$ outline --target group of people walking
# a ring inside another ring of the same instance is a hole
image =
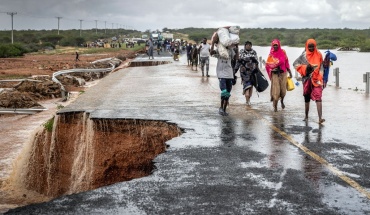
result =
[[[191,66],[192,71],[194,66],[195,66],[195,70],[198,71],[198,63],[200,60],[200,65],[202,73],[202,76],[210,77],[209,74],[209,66],[210,50],[210,46],[207,42],[207,38],[203,38],[202,43],[197,48],[196,44],[189,43],[186,48],[188,66]],[[203,73],[206,72],[206,74]]]
[[[239,51],[238,44],[227,47],[229,59],[222,59],[215,48],[216,41],[212,41],[210,52],[212,56],[218,58],[217,62],[216,71],[221,92],[221,101],[219,110],[219,114],[224,116],[228,115],[226,109],[229,103],[229,99],[231,95],[232,86],[236,84],[236,72],[240,70],[240,75],[243,87],[243,94],[246,99],[246,104],[250,106],[250,100],[253,90],[253,82],[252,75],[258,71],[258,59],[256,51],[252,49],[252,44],[249,40],[244,44],[244,48]],[[303,93],[305,105],[305,115],[304,120],[307,121],[309,112],[310,100],[315,100],[320,124],[326,120],[322,117],[322,92],[326,85],[323,76],[323,58],[314,39],[307,39],[304,52],[294,61],[293,65],[296,71],[302,76],[303,86]],[[271,48],[265,64],[266,71],[270,80],[271,87],[270,90],[271,99],[275,113],[278,109],[278,103],[280,99],[281,109],[285,109],[284,99],[287,89],[287,78],[292,76],[288,57],[284,49],[282,49],[279,39],[274,39],[271,43]]]
[[[250,99],[253,92],[253,88],[256,84],[253,75],[259,71],[259,65],[257,53],[252,47],[252,42],[248,41],[244,43],[244,48],[239,51],[238,44],[232,46],[226,47],[229,58],[227,59],[220,56],[215,46],[216,41],[212,41],[211,46],[207,42],[207,38],[203,38],[202,42],[197,48],[196,44],[189,43],[186,48],[188,66],[197,71],[198,63],[200,60],[200,65],[203,76],[209,77],[209,64],[211,55],[217,58],[216,74],[219,80],[219,85],[221,92],[221,101],[219,110],[219,114],[225,116],[229,114],[226,111],[229,104],[229,99],[231,95],[232,86],[235,85],[237,78],[236,73],[240,71],[241,82],[243,86],[243,94],[245,97],[247,106],[251,106]],[[303,86],[303,93],[305,105],[305,115],[304,120],[308,120],[310,105],[311,100],[315,100],[320,124],[326,120],[322,117],[322,92],[326,85],[326,81],[323,77],[323,55],[318,51],[315,39],[308,39],[305,45],[305,49],[301,55],[294,61],[293,65],[296,71],[302,76]],[[278,106],[279,100],[282,109],[285,109],[284,99],[287,91],[287,81],[288,77],[292,78],[292,74],[288,57],[285,50],[281,48],[280,40],[274,39],[271,43],[270,51],[265,63],[265,67],[270,83],[270,101],[272,102],[274,111],[278,111]],[[153,42],[149,39],[149,45],[148,56],[153,58]]]

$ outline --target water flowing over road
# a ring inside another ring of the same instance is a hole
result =
[[[86,192],[63,196],[45,203],[36,204],[10,210],[8,214],[201,214],[370,214],[370,144],[369,131],[370,99],[362,93],[328,87],[324,90],[323,101],[323,115],[327,122],[319,126],[315,104],[311,101],[311,110],[308,122],[302,121],[304,114],[304,102],[302,94],[302,84],[286,94],[284,111],[278,106],[278,112],[274,112],[268,90],[258,94],[254,92],[251,102],[251,107],[246,106],[239,80],[234,87],[228,109],[230,116],[222,116],[218,114],[220,96],[218,80],[215,74],[215,58],[211,58],[210,77],[202,77],[200,70],[192,71],[186,62],[186,56],[182,56],[179,61],[174,61],[167,55],[155,57],[154,61],[172,62],[159,65],[130,67],[111,74],[89,89],[74,102],[58,112],[59,115],[78,112],[86,112],[92,120],[116,119],[125,120],[152,120],[175,124],[183,131],[181,135],[168,140],[166,152],[159,155],[153,160],[155,167],[151,175],[129,181],[117,183]],[[136,62],[151,61],[145,56],[138,56]]]

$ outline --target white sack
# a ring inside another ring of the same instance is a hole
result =
[[[222,43],[218,43],[217,48],[218,53],[220,57],[220,58],[225,59],[229,59],[230,56],[229,55],[228,51],[225,46],[222,45]]]
[[[232,44],[239,44],[240,40],[239,36],[240,35],[231,33],[229,34],[230,36],[230,40]]]
[[[219,28],[217,32],[219,39],[219,41],[222,45],[226,47],[232,45],[232,41],[230,39],[230,35],[228,29],[224,28]]]
[[[240,30],[240,26],[232,26],[230,27],[229,28],[229,32],[235,34],[239,34]]]

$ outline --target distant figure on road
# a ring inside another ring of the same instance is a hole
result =
[[[173,55],[173,59],[176,61],[180,60],[179,59],[180,51],[178,48],[175,48]]]
[[[203,40],[199,48],[200,56],[200,62],[201,66],[202,76],[204,76],[204,67],[206,64],[206,77],[209,77],[209,62],[210,50],[210,46],[207,42],[207,38],[203,38]]]
[[[251,97],[253,92],[252,79],[252,75],[256,68],[258,68],[258,57],[256,51],[252,49],[252,43],[248,40],[245,44],[244,49],[241,49],[239,53],[239,59],[235,68],[236,70],[240,68],[240,75],[242,80],[243,88],[243,95],[244,95],[246,99],[246,103],[249,107],[251,105],[250,100]]]
[[[192,65],[191,64],[192,58],[191,57],[192,43],[189,43],[186,48],[187,58],[188,66]]]
[[[76,63],[78,61],[80,61],[79,57],[79,53],[77,52],[75,52],[76,57],[75,58]]]
[[[149,60],[151,56],[153,60],[154,59],[153,54],[154,54],[153,51],[154,53],[154,48],[152,40],[152,38],[149,38],[148,43],[148,47],[149,45],[148,50],[148,52]]]
[[[161,50],[162,52],[161,47],[162,47],[160,42],[158,42],[157,45],[157,54],[160,55]]]
[[[198,54],[199,56],[198,50],[196,46],[196,44],[194,44],[192,49],[191,52],[191,60],[192,58],[191,68],[193,71],[193,67],[195,64],[195,68],[197,72],[198,70],[197,71],[198,63]]]
[[[321,124],[326,120],[322,118],[322,93],[324,84],[323,77],[323,58],[321,52],[317,48],[317,42],[313,39],[307,39],[305,46],[305,51],[294,61],[293,65],[297,71],[301,74],[302,78],[303,86],[303,94],[305,102],[305,116],[304,121],[308,121],[308,117],[310,102],[311,99],[316,102],[317,109],[319,118],[319,124]]]
[[[271,81],[271,100],[273,103],[274,111],[277,112],[277,104],[280,98],[281,102],[281,106],[283,110],[285,108],[284,99],[286,93],[287,73],[288,71],[291,78],[292,76],[288,58],[285,51],[281,47],[280,41],[278,39],[274,39],[271,44],[271,48],[266,63],[265,67]]]
[[[236,54],[231,46],[226,48],[228,52],[229,58],[227,59],[222,59],[216,50],[214,50],[214,45],[216,41],[212,39],[211,51],[211,55],[212,55],[217,58],[218,58],[217,63],[216,70],[217,76],[219,80],[219,84],[221,92],[221,105],[219,109],[219,114],[225,116],[229,115],[226,111],[231,93],[234,77],[234,71],[231,65],[231,59],[234,58],[238,59],[239,57],[238,48],[236,49]],[[234,46],[238,47],[238,44]]]

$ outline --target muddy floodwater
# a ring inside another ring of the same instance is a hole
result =
[[[295,90],[286,93],[284,110],[279,104],[277,113],[273,111],[269,91],[253,94],[251,106],[246,106],[240,82],[233,86],[228,110],[229,116],[218,115],[220,95],[219,84],[215,70],[216,59],[211,58],[209,78],[201,76],[200,68],[196,71],[187,66],[185,54],[179,60],[168,63],[143,63],[148,57],[144,55],[138,58],[136,65],[109,75],[83,94],[73,103],[60,110],[53,120],[51,132],[41,128],[28,145],[27,154],[19,150],[13,156],[18,155],[16,164],[27,164],[25,169],[16,167],[10,178],[14,181],[22,178],[20,182],[28,192],[14,187],[19,196],[6,202],[12,208],[34,202],[48,202],[12,209],[9,214],[67,214],[148,214],[152,213],[163,214],[366,214],[370,212],[369,153],[368,117],[370,113],[370,99],[361,92],[329,86],[324,90],[323,103],[323,115],[327,121],[322,125],[317,123],[318,118],[315,103],[311,102],[309,120],[304,122],[302,86],[297,86]],[[286,48],[291,64],[300,53],[302,49]],[[266,56],[270,47],[255,47],[259,56]],[[367,54],[352,53],[354,59]],[[344,53],[335,52],[338,57],[338,68],[340,58]],[[162,61],[171,61],[169,55]],[[8,185],[9,180],[2,183]],[[27,162],[17,162],[23,159]]]
[[[123,181],[145,176],[151,173],[154,167],[153,160],[157,155],[164,152],[166,148],[166,141],[181,134],[181,130],[176,125],[158,121],[128,120],[90,119],[87,113],[68,113],[59,115],[47,120],[51,127],[46,126],[38,131],[27,147],[23,149],[10,178],[2,183],[7,184],[3,190],[1,204],[22,204],[48,200],[63,195],[81,192]]]
[[[337,55],[337,61],[333,61],[333,64],[330,69],[328,85],[335,86],[336,84],[335,82],[336,78],[333,74],[333,68],[339,68],[339,85],[342,89],[349,90],[355,90],[356,88],[359,90],[364,91],[366,86],[363,82],[363,74],[370,72],[369,65],[370,67],[370,63],[368,60],[370,57],[370,52],[345,51],[329,50]],[[293,62],[297,59],[304,49],[302,48],[288,47],[284,46],[281,48],[285,49],[288,56],[292,71],[294,72]],[[253,46],[259,56],[266,60],[270,50],[270,47]],[[320,50],[324,57],[326,50]]]

